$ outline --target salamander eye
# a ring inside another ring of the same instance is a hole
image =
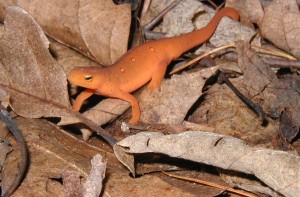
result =
[[[87,75],[84,77],[86,81],[90,81],[89,82],[93,80],[93,76],[91,75]]]

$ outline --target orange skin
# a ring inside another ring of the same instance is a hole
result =
[[[183,53],[207,41],[212,35],[217,27],[219,22],[225,15],[235,20],[239,20],[239,15],[233,8],[224,8],[219,11],[212,19],[208,25],[200,29],[179,36],[148,42],[130,50],[125,54],[115,63],[111,67],[102,68],[96,67],[76,68],[68,74],[69,83],[88,88],[78,95],[73,105],[74,110],[79,111],[84,101],[94,94],[98,94],[109,97],[118,98],[131,103],[133,116],[130,121],[131,124],[137,124],[141,114],[137,99],[132,95],[130,93],[138,89],[150,81],[149,86],[149,91],[151,92],[156,88],[160,89],[160,84],[165,75],[166,69],[170,62],[178,57]]]

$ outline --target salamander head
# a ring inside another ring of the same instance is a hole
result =
[[[102,76],[100,72],[102,69],[98,67],[79,67],[74,69],[70,72],[69,73],[67,77],[69,82],[72,84],[90,89],[97,89],[103,82]]]

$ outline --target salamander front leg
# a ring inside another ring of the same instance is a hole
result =
[[[120,91],[116,92],[116,90],[113,95],[110,95],[116,98],[117,98],[121,99],[130,103],[132,108],[132,117],[130,121],[128,122],[131,124],[137,124],[137,123],[140,118],[141,114],[139,105],[137,99],[132,95],[126,92]]]
[[[155,71],[152,76],[151,80],[149,84],[148,89],[150,93],[154,91],[155,88],[158,88],[159,92],[161,89],[161,82],[164,77],[168,64],[165,63],[163,64],[158,65]]]
[[[79,111],[84,101],[95,93],[93,90],[87,89],[85,90],[78,95],[73,104],[73,110],[75,111]]]

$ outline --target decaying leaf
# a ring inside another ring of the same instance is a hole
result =
[[[253,23],[257,24],[261,24],[264,14],[264,12],[260,1],[258,0],[254,0],[250,1],[246,0],[226,0],[226,6],[231,7],[235,9],[239,12],[240,16],[240,19],[241,23],[253,28]]]
[[[155,90],[152,94],[145,90],[138,96],[142,113],[141,118],[141,122],[149,123],[164,124],[181,124],[185,117],[188,111],[195,102],[201,95],[205,80],[213,75],[217,68],[208,69],[204,69],[198,72],[193,73],[189,74],[184,73],[180,75],[175,75],[170,79],[166,79],[162,82],[161,87],[161,91]]]
[[[299,21],[300,13],[299,8],[296,0],[290,0],[286,1],[282,0],[274,0],[270,5],[265,8],[265,13],[261,26],[260,24],[261,33],[265,38],[269,40],[277,46],[282,49],[287,51],[291,53],[296,57],[300,58],[300,19]]]
[[[252,97],[262,92],[267,85],[273,80],[276,80],[275,74],[265,62],[259,58],[259,56],[253,51],[248,43],[243,41],[238,41],[240,42],[236,42],[236,48],[238,55],[238,62],[240,67],[243,72],[243,78],[244,78],[243,82],[247,88],[248,92],[250,95]]]
[[[10,145],[4,142],[1,142],[0,145],[0,165],[2,169],[4,163],[7,156],[12,150],[10,146],[8,146]]]
[[[290,143],[296,137],[299,132],[299,126],[300,128],[299,121],[297,121],[297,123],[295,119],[299,119],[299,115],[297,112],[296,114],[294,113],[289,109],[285,109],[282,113],[280,119],[280,125],[279,130],[282,137],[284,141],[286,141]],[[296,117],[293,117],[294,116]]]
[[[96,123],[100,125],[102,125],[114,120],[121,115],[129,108],[130,108],[130,104],[128,102],[118,99],[111,98],[107,98],[102,101],[94,107],[83,113],[83,115],[90,119]]]
[[[15,193],[15,195],[26,196],[34,196],[37,194],[44,196],[55,194],[58,196],[65,196],[62,185],[57,183],[55,180],[61,179],[61,174],[66,170],[71,170],[78,171],[82,177],[86,177],[89,170],[88,156],[89,158],[91,153],[96,151],[94,149],[90,151],[86,150],[87,157],[72,153],[73,150],[77,150],[73,146],[70,150],[68,144],[73,143],[82,146],[83,143],[71,136],[44,120],[19,118],[16,121],[22,132],[29,150],[30,159],[30,163],[27,175],[21,185]],[[10,183],[14,178],[14,173],[17,169],[18,162],[17,155],[19,153],[18,148],[14,147],[17,150],[12,152],[8,157],[7,164],[4,169],[3,174],[2,186],[10,185]],[[76,165],[77,161],[81,165]],[[14,139],[10,139],[9,140],[14,141]]]
[[[86,197],[91,196],[91,197],[95,196],[99,196],[102,189],[104,179],[107,166],[107,161],[103,161],[103,160],[102,156],[98,154],[99,155],[95,155],[91,161],[92,168],[88,177],[87,178],[86,182],[84,184],[85,195]]]
[[[49,38],[50,44],[50,51],[52,56],[63,69],[67,75],[73,68],[78,67],[82,67],[97,66],[101,67],[103,66],[95,62],[83,55],[74,50],[73,50],[66,46],[58,42],[53,39]]]
[[[220,84],[213,84],[205,94],[204,101],[200,103],[187,120],[195,124],[185,124],[185,127],[191,130],[199,130],[212,132],[235,137],[243,140],[249,143],[259,144],[265,147],[268,147],[274,131],[278,130],[278,125],[274,120],[269,120],[269,124],[266,126],[262,126],[259,118],[256,113],[251,110],[245,103],[240,100],[226,84],[218,85]],[[241,77],[236,79],[229,79],[239,91],[247,93]],[[237,65],[236,63],[227,63],[219,66],[223,68],[228,68],[228,64]]]
[[[67,91],[67,80],[63,70],[51,56],[47,49],[49,42],[39,26],[27,12],[18,7],[11,6],[6,9],[5,31],[0,41],[0,88],[5,91],[10,95],[10,105],[15,112],[19,115],[30,118],[51,117],[61,117],[64,121],[69,123],[84,122],[92,129],[99,132],[109,143],[114,144],[114,139],[97,125],[92,122],[78,113],[73,111],[71,108]]]
[[[142,132],[124,139],[117,144],[123,148],[125,153],[129,154],[158,153],[170,156],[171,157],[180,158],[218,167],[229,170],[237,171],[254,175],[278,193],[288,196],[295,196],[299,194],[300,190],[300,185],[298,184],[300,180],[300,164],[299,157],[282,151],[278,151],[257,147],[253,147],[241,140],[235,138],[217,134],[198,131],[191,131],[173,135],[164,135],[160,133],[150,132]]]
[[[40,0],[18,1],[4,0],[0,2],[0,7],[8,5],[16,5],[23,8],[33,15],[35,19],[38,23],[49,36],[81,52],[85,55],[96,60],[104,65],[109,65],[114,62],[123,54],[127,51],[127,47],[131,18],[130,4],[116,5],[110,0],[93,1],[87,0],[69,0],[65,1],[53,0]],[[3,10],[1,10],[0,16],[3,16]]]
[[[63,180],[63,184],[66,192],[69,196],[75,196],[82,197],[80,196],[91,197],[95,197],[100,196],[100,193],[102,189],[102,183],[105,176],[106,164],[106,162],[103,162],[100,154],[96,154],[91,161],[92,167],[91,165],[91,170],[89,174],[86,178],[86,181],[82,184],[81,185],[81,180],[80,173],[77,171],[71,171],[69,170],[62,173]]]
[[[238,172],[234,171],[226,170],[219,168],[218,169],[219,174],[220,172],[220,177],[227,183],[232,187],[237,188],[243,189],[257,194],[264,194],[268,196],[277,197],[282,197],[282,195],[278,193],[271,188],[269,187],[259,180],[255,180],[257,179],[252,175],[246,175],[243,173]],[[256,195],[259,196],[261,195]]]
[[[68,170],[69,171],[64,171],[62,174],[63,184],[65,192],[66,192],[67,196],[77,196],[75,197],[83,196],[83,189],[80,182],[80,174],[78,171],[74,171]]]
[[[299,117],[300,109],[300,100],[299,93],[300,83],[300,79],[299,75],[286,75],[282,78],[279,78],[268,85],[265,89],[262,95],[265,101],[263,105],[264,110],[274,118],[279,118],[285,110],[285,109],[289,109],[287,114],[285,114],[282,120],[281,125],[279,128],[283,133],[283,140],[291,141],[299,131],[300,123],[300,115]]]
[[[8,7],[5,22],[5,31],[0,41],[0,53],[1,59],[0,76],[0,87],[10,93],[11,105],[15,112],[21,115],[32,118],[37,118],[42,116],[51,117],[56,113],[64,116],[61,112],[65,109],[71,107],[69,101],[67,90],[67,82],[64,72],[51,56],[47,49],[49,42],[38,25],[35,22],[30,15],[20,8],[16,7]]]
[[[166,36],[169,37],[177,36],[181,34],[190,32],[195,30],[196,28],[194,24],[195,20],[195,15],[204,12],[204,7],[202,3],[197,1],[181,1],[177,6],[172,9],[164,16],[162,26],[162,32],[166,32]],[[209,22],[207,19],[207,23]]]

